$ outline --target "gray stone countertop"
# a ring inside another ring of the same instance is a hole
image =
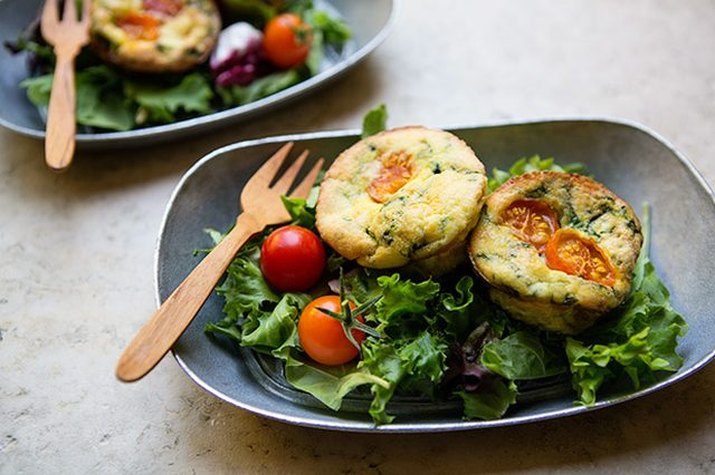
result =
[[[391,36],[359,67],[324,91],[265,116],[192,139],[137,150],[79,153],[67,174],[51,174],[44,166],[41,142],[0,129],[0,473],[470,473],[485,472],[584,473],[715,473],[715,366],[710,365],[692,377],[658,393],[620,406],[576,417],[502,429],[433,435],[376,435],[324,432],[266,420],[217,400],[194,385],[169,356],[142,382],[126,386],[114,380],[114,365],[125,344],[155,308],[153,252],[163,210],[182,173],[201,156],[218,146],[248,138],[295,132],[359,127],[363,113],[380,101],[389,105],[390,125],[423,124],[431,126],[478,125],[498,120],[591,115],[624,118],[646,124],[670,140],[694,162],[710,184],[715,183],[715,55],[715,3],[707,0],[601,0],[514,0],[501,2],[405,0]]]

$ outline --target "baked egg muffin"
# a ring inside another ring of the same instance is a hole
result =
[[[603,185],[587,177],[560,172],[544,171],[525,174],[512,178],[487,197],[480,219],[469,240],[469,256],[476,270],[490,286],[490,298],[514,317],[527,323],[565,334],[575,334],[592,325],[598,318],[618,306],[629,293],[633,271],[642,243],[640,223],[631,207]]]
[[[383,269],[415,264],[415,268],[428,275],[436,275],[448,271],[466,259],[466,239],[478,220],[487,182],[484,165],[461,139],[445,131],[416,126],[411,126],[384,131],[361,140],[340,154],[329,168],[321,185],[316,210],[316,225],[323,239],[339,254],[365,267]]]
[[[205,61],[215,46],[221,27],[221,20],[216,6],[212,0],[94,0],[91,12],[91,45],[95,52],[106,61],[128,70],[153,73],[180,72],[188,70]]]

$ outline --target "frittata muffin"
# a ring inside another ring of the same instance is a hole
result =
[[[600,317],[620,304],[629,292],[634,268],[642,243],[640,223],[631,207],[603,185],[587,177],[559,172],[544,171],[515,176],[488,196],[478,224],[470,238],[469,255],[476,270],[490,285],[490,297],[515,318],[548,330],[574,335],[590,326]]]
[[[186,71],[205,61],[215,46],[221,27],[221,20],[216,6],[212,0],[94,0],[91,13],[91,45],[100,57],[106,61],[131,71],[155,73]]]
[[[394,268],[416,263],[419,270],[428,275],[436,275],[447,271],[466,260],[466,239],[477,222],[486,189],[487,180],[484,166],[471,149],[461,139],[445,131],[416,126],[411,126],[385,131],[361,140],[340,154],[328,170],[321,185],[317,208],[317,227],[324,240],[342,256],[370,268]]]

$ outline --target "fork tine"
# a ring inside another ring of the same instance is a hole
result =
[[[82,5],[82,12],[81,23],[85,24],[89,22],[90,20],[90,12],[92,1],[90,0],[83,0]]]
[[[45,4],[42,11],[41,18],[41,27],[43,34],[47,34],[49,30],[57,23],[59,19],[58,6],[58,0],[46,0]]]
[[[266,188],[268,188],[272,180],[273,180],[285,159],[288,155],[293,146],[293,142],[289,142],[284,145],[276,152],[256,171],[251,180],[251,182],[255,183]]]
[[[276,193],[285,194],[291,186],[302,167],[309,153],[309,150],[304,150],[300,155],[283,174],[276,182],[271,189]]]
[[[322,168],[324,160],[323,158],[319,158],[309,172],[291,194],[290,196],[296,198],[307,198],[311,190],[314,185],[318,175]]]
[[[75,0],[64,0],[64,7],[62,20],[66,21],[75,22],[77,21],[77,17],[76,4]]]

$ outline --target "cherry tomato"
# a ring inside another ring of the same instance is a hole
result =
[[[521,239],[535,246],[540,253],[544,251],[551,237],[558,227],[558,220],[556,212],[547,204],[543,201],[528,199],[514,200],[501,214],[501,218],[502,222],[510,226],[515,234]]]
[[[367,191],[371,198],[376,202],[381,203],[385,201],[409,181],[412,176],[412,161],[411,156],[404,152],[400,152],[392,155],[383,160],[382,167],[378,175],[369,185]]]
[[[131,37],[137,39],[152,41],[157,39],[159,35],[159,31],[160,21],[152,15],[144,13],[131,11],[114,22]]]
[[[263,46],[267,59],[279,67],[287,69],[302,64],[307,58],[312,40],[312,31],[309,25],[303,22],[299,16],[291,13],[283,13],[270,20],[264,30],[264,41]]]
[[[358,349],[352,345],[346,336],[341,324],[338,320],[323,313],[319,308],[323,308],[337,313],[341,312],[340,299],[337,295],[327,295],[315,299],[305,307],[299,319],[298,326],[298,333],[301,346],[306,353],[316,362],[326,365],[341,365],[353,360],[359,353]],[[351,333],[356,342],[361,343],[365,337],[364,332],[352,328]],[[363,321],[362,316],[357,316],[357,320]],[[355,306],[350,304],[351,308]]]
[[[549,268],[562,271],[568,274],[577,276],[607,286],[613,286],[616,274],[615,270],[606,254],[596,243],[582,235],[576,230],[563,228],[559,230],[553,235],[546,248],[546,263]]]
[[[325,251],[321,240],[314,232],[302,227],[290,225],[278,228],[267,237],[261,248],[260,265],[264,277],[272,287],[282,292],[297,291],[306,291],[315,285],[322,275],[326,260]]]

